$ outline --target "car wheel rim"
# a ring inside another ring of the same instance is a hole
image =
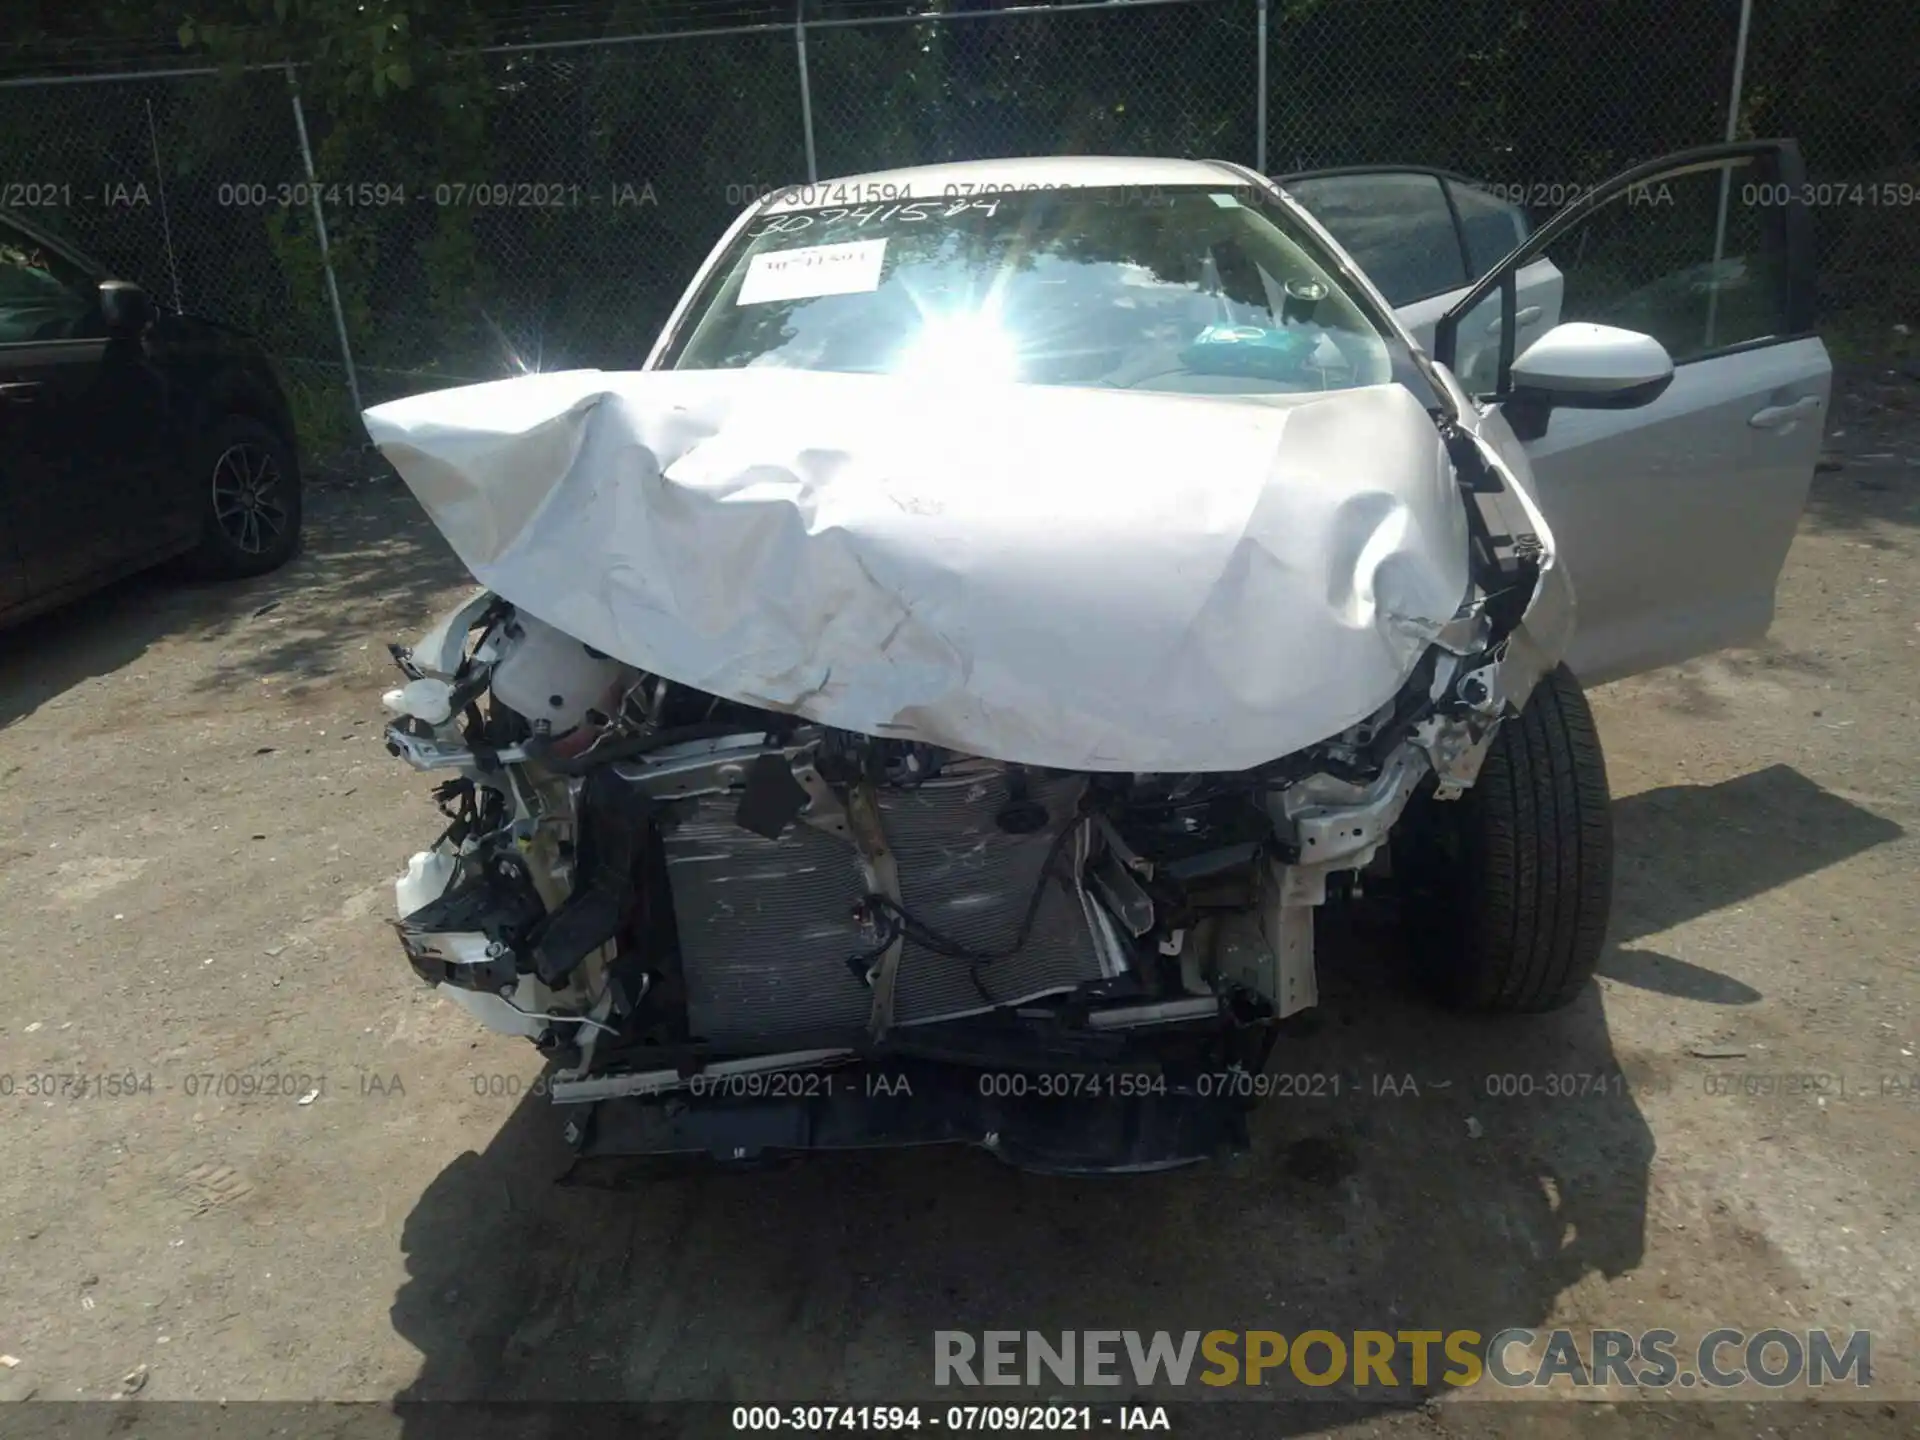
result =
[[[281,474],[273,455],[258,445],[243,443],[228,447],[216,461],[211,482],[215,520],[224,536],[239,550],[252,556],[266,552],[286,531],[288,520]]]

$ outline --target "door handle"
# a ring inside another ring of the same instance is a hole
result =
[[[1786,404],[1765,407],[1753,413],[1747,422],[1751,427],[1761,429],[1783,429],[1802,418],[1810,416],[1819,410],[1821,403],[1819,396],[1806,396]]]
[[[37,398],[44,388],[44,383],[39,381],[0,382],[0,400],[16,402],[26,402]]]
[[[1542,315],[1542,308],[1536,305],[1521,308],[1515,313],[1515,330],[1524,329],[1538,322]],[[1485,333],[1490,337],[1499,334],[1502,324],[1502,317],[1496,317],[1487,324]]]

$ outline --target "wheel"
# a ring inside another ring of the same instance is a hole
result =
[[[1607,929],[1612,891],[1613,835],[1604,757],[1590,708],[1572,673],[1562,665],[1541,680],[1519,717],[1501,724],[1475,784],[1456,801],[1437,801],[1429,787],[1414,799],[1395,834],[1394,870],[1402,879],[1413,966],[1443,1001],[1460,1008],[1496,1013],[1536,1013],[1560,1008],[1575,998],[1596,969]]]
[[[301,522],[301,486],[294,448],[270,427],[252,417],[236,415],[224,418],[212,428],[197,451],[194,481],[201,497],[203,524],[201,543],[188,559],[192,570],[209,578],[238,578],[262,574],[285,564],[299,548]]]

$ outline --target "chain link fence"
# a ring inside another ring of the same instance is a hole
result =
[[[485,96],[477,139],[444,142],[431,126],[400,118],[384,133],[349,132],[298,99],[293,67],[226,76],[203,70],[0,80],[0,205],[59,233],[171,304],[255,331],[283,364],[310,451],[347,446],[359,437],[355,403],[530,369],[638,365],[687,276],[728,222],[755,194],[800,180],[945,160],[1046,153],[1170,154],[1230,158],[1278,173],[1338,165],[1409,163],[1460,170],[1541,212],[1639,158],[1735,135],[1795,134],[1807,155],[1823,269],[1823,320],[1838,354],[1883,343],[1920,305],[1920,9],[1898,0],[1612,0],[1587,6],[1496,0],[1108,0],[1006,7],[952,0],[813,0],[783,21],[680,33],[522,41],[477,53]]]
[[[310,206],[288,204],[304,172],[288,80],[280,71],[230,77],[194,72],[96,80],[87,76],[0,86],[0,207],[76,245],[115,273],[140,279],[161,303],[233,324],[257,334],[281,364],[304,431],[338,436],[346,407],[342,350],[333,325]]]
[[[368,403],[413,389],[441,373],[455,380],[578,366],[633,367],[645,354],[689,274],[753,193],[804,174],[798,78],[790,36],[744,35],[488,54],[484,60],[490,94],[484,160],[431,160],[385,179],[409,198],[343,216],[343,246],[353,252],[351,282],[378,323],[353,331]]]

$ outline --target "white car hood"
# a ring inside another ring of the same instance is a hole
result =
[[[726,371],[560,372],[419,395],[366,410],[368,430],[477,579],[530,614],[621,660],[710,693],[871,735],[910,739],[1010,762],[1088,771],[1244,770],[1336,734],[1388,702],[1469,590],[1465,510],[1438,431],[1413,395],[1397,384],[1295,397],[1225,399],[1033,386],[928,386],[894,377],[755,368]]]

